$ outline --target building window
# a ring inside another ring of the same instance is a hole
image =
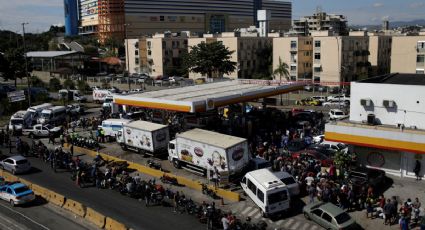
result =
[[[251,67],[251,61],[248,60],[247,63],[247,67]]]
[[[297,47],[297,42],[295,41],[291,41],[291,49],[296,49]]]
[[[310,54],[311,56],[310,51],[305,51],[304,54],[304,56],[310,56]]]
[[[321,72],[321,67],[314,67],[314,72]]]
[[[424,63],[425,61],[425,55],[417,55],[417,63]]]
[[[147,44],[147,45],[150,50],[151,46],[151,41],[148,41]]]
[[[152,55],[152,51],[150,50],[148,50],[148,54],[149,56]]]
[[[138,65],[139,63],[139,58],[135,58],[135,64]]]
[[[314,58],[316,60],[320,60],[321,58],[321,54],[319,53],[315,53]]]
[[[160,21],[164,21],[164,16],[160,16]]]
[[[320,48],[321,46],[321,41],[315,41],[315,48]]]
[[[290,70],[292,71],[296,71],[296,66],[295,65],[291,65]]]
[[[425,71],[423,70],[416,70],[416,74],[425,74]]]
[[[138,56],[139,54],[139,50],[135,50],[135,56]]]
[[[425,42],[423,41],[419,41],[417,44],[417,51],[420,52],[425,52]]]
[[[139,47],[139,42],[136,42],[134,45],[134,46],[137,50]]]

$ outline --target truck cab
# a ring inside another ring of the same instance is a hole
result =
[[[168,157],[169,161],[174,163],[175,162],[174,159],[178,159],[178,156],[176,148],[176,140],[174,139],[175,140],[171,140],[168,145]]]

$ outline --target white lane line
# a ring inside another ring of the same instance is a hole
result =
[[[24,230],[24,228],[21,228],[23,227],[17,225],[9,220],[9,219],[5,217],[0,215],[0,219],[8,223],[10,223],[8,224],[17,228],[17,229]]]
[[[253,207],[248,206],[248,207],[244,209],[241,213],[243,215],[244,215],[249,212],[252,208]]]
[[[14,210],[11,208],[2,204],[0,204],[0,205],[9,210],[19,215],[33,223],[44,229],[49,230],[50,230],[49,228],[39,223],[25,215],[24,214]]]
[[[289,228],[294,221],[294,219],[290,218],[292,219],[288,219],[288,221],[284,223],[284,226],[287,228]]]
[[[299,227],[301,223],[299,222],[294,223],[291,227],[293,229],[298,229],[298,227]]]
[[[0,221],[0,226],[4,227],[6,228],[0,228],[3,229],[14,230],[12,228],[8,227],[9,226],[2,224]]]
[[[253,210],[249,213],[248,214],[249,218],[250,217],[258,211],[259,210],[255,209]]]

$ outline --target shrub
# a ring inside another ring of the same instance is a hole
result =
[[[61,89],[62,87],[62,86],[59,79],[55,78],[51,78],[49,82],[49,89],[52,91],[57,91]]]
[[[67,89],[75,89],[75,85],[74,81],[73,81],[70,79],[66,79],[63,84],[63,87]]]

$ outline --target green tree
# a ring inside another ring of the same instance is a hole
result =
[[[273,73],[276,75],[276,74],[279,75],[281,81],[283,76],[284,78],[285,76],[286,80],[289,80],[289,73],[288,69],[289,67],[284,61],[283,63],[280,57],[279,58],[279,63],[277,68],[275,69]]]
[[[5,68],[4,77],[7,80],[15,80],[15,87],[17,78],[21,78],[26,76],[25,63],[24,55],[22,49],[10,48],[5,52],[4,58],[5,57],[7,67]]]
[[[45,83],[40,79],[36,76],[31,76],[31,85],[34,87],[40,87],[44,88],[45,87]]]
[[[77,82],[77,86],[78,90],[82,92],[83,93],[85,93],[90,87],[86,81],[80,80],[78,81]]]
[[[184,66],[190,71],[197,73],[206,74],[210,79],[213,75],[220,76],[223,74],[228,74],[236,70],[236,62],[231,61],[230,58],[234,51],[231,51],[220,42],[213,42],[211,43],[201,43],[197,45],[192,47],[188,55],[185,55],[184,62]]]
[[[62,87],[62,86],[59,79],[55,78],[51,78],[49,81],[49,89],[52,91],[57,91],[61,89]]]
[[[70,79],[66,79],[63,84],[64,88],[69,89],[75,89],[75,85],[74,81],[73,81]]]

